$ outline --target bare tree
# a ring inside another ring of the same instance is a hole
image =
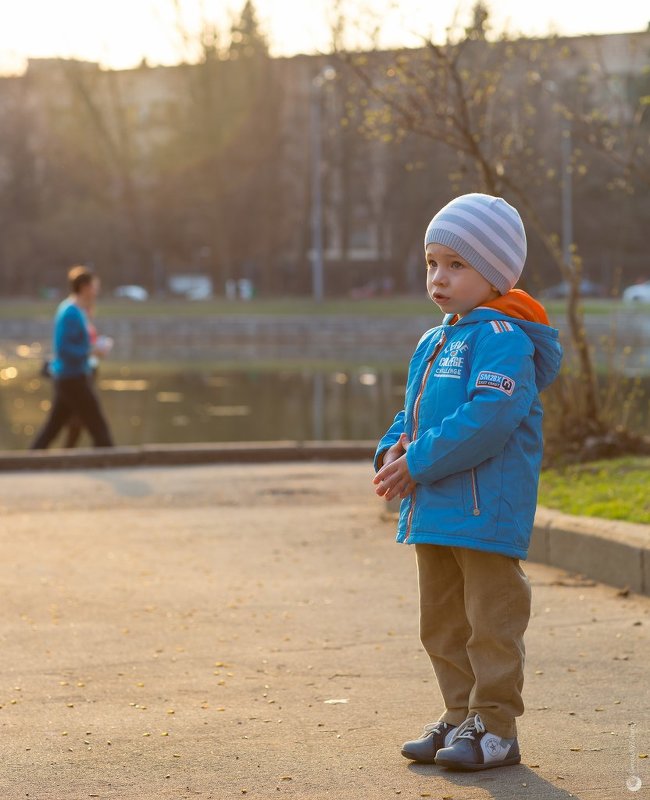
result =
[[[448,30],[448,38],[442,45],[428,38],[421,49],[391,53],[351,53],[339,50],[338,57],[364,89],[367,97],[364,115],[365,134],[400,141],[412,135],[447,149],[449,184],[454,191],[471,188],[511,199],[542,243],[548,256],[570,286],[566,310],[569,333],[577,359],[577,379],[571,383],[571,401],[567,403],[567,428],[574,442],[582,443],[591,438],[611,434],[611,424],[602,411],[599,389],[580,301],[582,262],[574,243],[563,247],[557,224],[548,214],[548,188],[559,198],[563,170],[557,164],[557,149],[549,144],[549,122],[558,142],[566,120],[582,111],[579,98],[573,98],[573,108],[553,95],[551,80],[559,80],[570,56],[559,40],[538,41],[501,39],[486,41],[487,9],[481,2],[474,7],[473,24],[461,31]],[[575,168],[575,153],[563,171]]]
[[[271,60],[266,39],[258,24],[253,3],[246,2],[239,16],[234,19],[229,31],[224,31],[208,19],[203,20],[198,35],[181,30],[188,51],[198,58],[197,63],[184,67],[184,100],[181,113],[173,123],[173,132],[162,167],[161,182],[173,182],[174,192],[164,192],[168,209],[160,209],[161,219],[173,208],[184,229],[185,248],[194,249],[205,244],[211,254],[211,272],[218,287],[230,278],[253,277],[273,285],[273,264],[278,252],[283,230],[281,222],[282,194],[279,178],[281,84],[278,78],[280,64]]]
[[[0,273],[3,283],[3,294],[8,295],[26,290],[31,277],[22,267],[30,248],[30,230],[34,228],[39,217],[40,205],[38,187],[37,157],[30,133],[33,128],[33,116],[30,110],[24,82],[14,79],[6,79],[0,99]]]
[[[115,217],[120,221],[121,260],[134,271],[155,287],[155,279],[151,273],[152,263],[145,216],[141,164],[135,142],[135,122],[121,86],[126,74],[113,71],[99,71],[82,62],[62,60],[61,65],[71,98],[71,109],[68,118],[75,127],[86,132],[84,146],[101,159],[106,170]],[[71,139],[78,142],[78,138],[73,135]]]

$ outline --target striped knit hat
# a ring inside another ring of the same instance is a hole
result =
[[[526,237],[522,221],[516,209],[501,198],[478,193],[471,193],[455,198],[439,211],[428,224],[423,246],[433,243],[444,245],[454,250],[495,287],[503,295],[513,288],[522,273],[527,253]]]

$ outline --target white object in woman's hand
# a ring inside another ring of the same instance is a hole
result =
[[[112,349],[114,344],[114,340],[110,337],[106,336],[98,336],[96,344],[95,349],[98,354],[102,356],[106,356],[110,353]]]

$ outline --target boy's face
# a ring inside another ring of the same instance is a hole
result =
[[[427,276],[427,291],[432,300],[446,314],[457,314],[462,317],[478,306],[499,296],[499,292],[492,288],[491,284],[464,259],[455,251],[444,245],[433,243],[426,246]]]

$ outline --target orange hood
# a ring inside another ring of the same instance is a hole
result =
[[[494,308],[513,318],[525,320],[546,325],[550,325],[547,314],[543,306],[526,292],[520,289],[513,289],[504,295],[499,297],[494,300],[483,303],[481,307]]]

